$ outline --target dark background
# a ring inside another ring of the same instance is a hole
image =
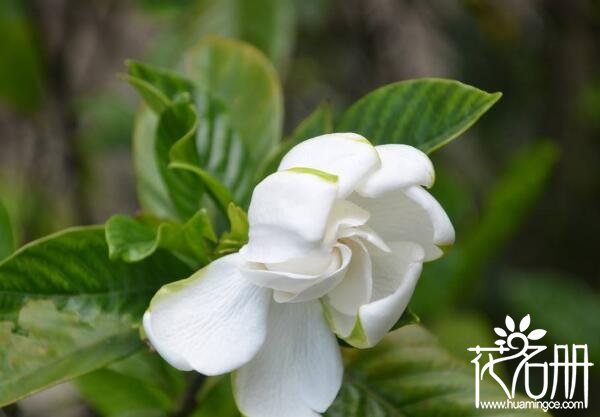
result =
[[[267,12],[269,0],[246,1],[246,14],[274,18],[272,32],[279,49],[274,53],[249,30],[231,33],[217,18],[219,8],[236,7],[236,1],[4,0],[0,1],[0,200],[8,207],[20,244],[74,224],[103,223],[111,214],[137,211],[130,151],[130,137],[138,99],[130,87],[116,77],[128,57],[176,69],[183,50],[205,33],[233,34],[254,43],[276,61],[285,91],[286,133],[324,100],[331,102],[337,113],[375,87],[399,80],[421,77],[453,78],[485,90],[504,92],[503,98],[467,134],[432,156],[439,180],[433,190],[448,211],[457,229],[457,244],[443,260],[427,266],[412,308],[454,354],[469,359],[466,347],[493,342],[492,326],[502,325],[508,313],[516,320],[531,313],[533,326],[548,330],[546,343],[587,343],[594,366],[590,383],[590,409],[584,412],[558,412],[554,414],[599,416],[600,405],[593,394],[600,388],[600,298],[598,290],[600,270],[600,3],[592,0],[426,0],[285,0],[279,16]],[[75,400],[66,401],[75,394],[65,387],[54,401],[71,404],[56,415],[78,415],[89,412]],[[22,415],[47,415],[47,408],[36,411],[35,398],[22,406]]]

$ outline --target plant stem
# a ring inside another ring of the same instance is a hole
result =
[[[199,373],[195,373],[190,379],[186,390],[182,398],[179,406],[177,410],[173,413],[172,417],[187,417],[196,409],[197,405],[197,394],[203,385],[206,380],[206,376]]]

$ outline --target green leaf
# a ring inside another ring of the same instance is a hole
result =
[[[232,127],[240,136],[250,157],[250,169],[256,166],[280,140],[283,116],[283,101],[280,83],[274,68],[264,55],[250,45],[238,41],[215,37],[207,37],[185,54],[185,68],[187,76],[192,79],[199,90],[223,102],[230,114]]]
[[[13,229],[7,210],[0,200],[0,260],[5,258],[12,253],[15,249],[15,243],[14,238]]]
[[[250,154],[240,136],[233,126],[230,112],[222,101],[208,94],[202,94],[198,93],[195,98],[199,116],[199,125],[196,140],[199,157],[199,166],[205,171],[212,175],[230,189],[236,201],[245,203],[250,194],[252,182],[252,177],[248,171],[252,172]],[[172,159],[177,162],[177,157]]]
[[[255,182],[257,183],[270,174],[276,171],[283,157],[291,148],[303,141],[323,134],[331,133],[333,130],[333,119],[330,104],[326,102],[320,105],[305,119],[298,125],[289,138],[279,144],[270,154],[262,165],[256,178]]]
[[[420,320],[419,316],[414,313],[410,308],[407,308],[402,314],[398,321],[394,325],[390,331],[394,331],[395,330],[408,325],[419,324],[421,320]]]
[[[295,20],[294,5],[292,0],[255,0],[251,2],[240,0],[199,0],[198,5],[198,17],[192,20],[195,39],[208,35],[218,35],[226,37],[235,38],[251,43],[265,54],[275,65],[278,69],[283,70],[287,66],[292,50],[295,33]]]
[[[155,155],[159,171],[166,186],[167,191],[180,219],[187,220],[200,208],[200,201],[203,194],[203,188],[202,183],[197,176],[189,172],[173,169],[170,165],[173,156],[180,158],[191,164],[198,164],[198,158],[194,138],[197,130],[198,122],[197,116],[194,106],[188,101],[183,100],[174,103],[165,109],[160,115],[156,131],[155,148]]]
[[[123,215],[112,216],[106,223],[106,239],[109,249],[109,256],[111,260],[121,259],[126,262],[137,262],[146,258],[156,252],[158,248],[170,250],[192,267],[197,268],[204,266],[209,262],[210,256],[207,240],[213,242],[217,240],[206,210],[202,209],[197,212],[189,221],[182,225],[173,221],[165,221],[160,219],[144,217],[136,219]]]
[[[115,360],[133,353],[142,346],[136,329],[142,314],[155,292],[166,283],[189,276],[190,269],[168,253],[160,252],[136,264],[109,261],[103,227],[94,226],[70,229],[27,244],[0,264],[0,407],[32,393],[102,367]]]
[[[138,61],[128,60],[126,63],[128,70],[127,74],[122,77],[131,84],[138,92],[142,97],[146,103],[156,114],[160,114],[164,109],[168,107],[177,96],[183,93],[193,93],[194,89],[193,83],[175,72],[155,67]]]
[[[204,170],[192,164],[180,162],[172,162],[168,167],[175,170],[181,170],[193,173],[199,177],[206,188],[206,190],[217,204],[219,208],[223,213],[227,213],[228,208],[233,199],[233,198],[230,192],[220,181]]]
[[[417,147],[429,154],[457,137],[471,126],[501,97],[500,93],[491,94],[456,81],[431,78],[425,78],[394,83],[381,87],[366,95],[351,106],[342,116],[336,130],[355,132],[364,136],[375,144],[392,143],[401,143]]]
[[[471,230],[462,233],[463,237],[448,252],[442,259],[426,265],[412,301],[414,308],[422,314],[439,312],[439,305],[449,306],[459,300],[464,303],[467,297],[476,297],[477,283],[485,272],[487,267],[516,232],[545,188],[548,179],[558,157],[558,147],[551,141],[540,141],[517,153],[488,195],[481,218]]]
[[[177,407],[177,401],[184,391],[185,385],[185,377],[183,373],[176,370],[166,363],[157,355],[144,350],[123,360],[114,363],[103,369],[84,375],[75,381],[77,387],[84,398],[92,407],[104,417],[119,417],[136,413],[141,416],[150,416],[165,417]]]
[[[127,75],[123,75],[121,78],[129,83],[133,87],[136,89],[144,101],[154,113],[159,114],[172,103],[170,99],[157,88],[148,82],[142,79]]]
[[[587,344],[590,356],[590,361],[596,364],[600,362],[600,307],[600,294],[580,279],[566,275],[551,273],[512,271],[504,274],[501,278],[501,296],[509,304],[512,317],[519,317],[529,314],[536,328],[542,328],[548,331],[546,338],[558,344]],[[600,371],[597,366],[593,366],[592,371]]]
[[[244,210],[232,203],[230,203],[227,209],[227,214],[230,226],[230,230],[222,234],[215,251],[215,257],[220,257],[232,253],[238,252],[243,245],[247,243],[248,239],[249,225],[247,215]]]
[[[178,218],[178,213],[172,202],[160,172],[157,159],[155,156],[155,141],[158,118],[147,106],[142,106],[139,111],[136,118],[133,136],[133,160],[136,177],[136,190],[140,204],[144,210],[150,212],[159,217],[168,218]]]
[[[250,46],[240,42],[209,37],[186,55],[187,68],[194,82],[193,90],[185,79],[177,80],[175,74],[136,63],[130,65],[130,76],[145,82],[148,103],[160,114],[159,119],[147,107],[141,110],[136,121],[134,136],[134,159],[136,171],[138,194],[142,207],[158,216],[186,220],[199,208],[198,201],[202,196],[201,179],[213,186],[209,191],[225,209],[228,203],[223,201],[222,189],[213,178],[233,191],[226,191],[242,205],[247,204],[253,185],[253,176],[264,157],[279,140],[282,121],[282,93],[275,71],[265,57]],[[200,178],[185,171],[169,169],[169,162],[183,163],[199,168]],[[194,104],[187,103],[193,93]]]
[[[353,350],[348,353],[349,362],[346,367],[345,381],[335,402],[324,415],[328,417],[390,417],[413,416],[417,417],[444,416],[523,416],[546,415],[540,410],[494,410],[476,409],[474,405],[475,396],[474,371],[472,367],[454,358],[439,346],[433,336],[419,326],[406,326],[390,335],[375,348],[364,350]],[[482,383],[482,400],[507,400],[503,392],[495,381],[490,382],[486,379]]]
[[[194,203],[195,198],[199,199],[201,195],[194,195],[192,190],[186,197],[178,194],[178,186],[196,181],[188,175],[168,172],[169,153],[173,144],[189,133],[196,121],[196,114],[189,114],[195,109],[185,109],[185,100],[180,99],[194,92],[194,86],[190,81],[175,73],[135,61],[127,61],[128,73],[124,78],[137,89],[148,105],[141,108],[136,117],[133,140],[133,154],[136,176],[138,197],[143,208],[160,217],[178,218],[193,214],[197,208]],[[159,120],[159,115],[167,109],[171,110]],[[168,181],[163,180],[163,174],[167,177]],[[157,148],[162,152],[157,155]],[[175,201],[171,200],[176,193]],[[158,135],[163,139],[158,141]]]

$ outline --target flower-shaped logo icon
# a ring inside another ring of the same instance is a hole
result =
[[[507,347],[507,341],[509,341],[516,337],[523,340],[527,339],[530,341],[535,341],[544,337],[546,333],[546,330],[540,329],[531,330],[526,336],[525,334],[531,323],[531,319],[529,314],[528,314],[522,318],[520,322],[518,331],[517,332],[515,322],[511,316],[507,315],[505,321],[506,329],[499,327],[495,327],[494,331],[500,338],[495,341],[495,343],[500,349],[501,354],[511,349],[510,347]]]

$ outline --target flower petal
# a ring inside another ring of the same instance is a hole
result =
[[[351,227],[358,227],[366,224],[370,216],[369,212],[355,204],[347,200],[336,200],[334,204],[328,220],[327,230],[323,245],[326,247],[333,244],[338,239],[340,230]]]
[[[270,263],[264,264],[266,269],[277,272],[278,271],[283,271],[303,275],[321,275],[327,271],[331,266],[333,254],[331,250],[318,248],[299,258],[295,258],[279,263]]]
[[[379,155],[381,162],[380,168],[374,172],[358,187],[357,192],[366,197],[377,197],[385,193],[396,189],[419,185],[430,187],[434,184],[435,176],[433,165],[427,155],[418,149],[411,146],[400,144],[377,145],[375,148]]]
[[[248,213],[249,223],[249,242],[240,251],[247,261],[263,263],[276,263],[303,256],[319,246],[325,234],[328,220],[337,192],[337,180],[329,174],[314,170],[307,171],[283,171],[272,174],[263,180],[254,190]]]
[[[306,301],[321,297],[337,285],[344,277],[352,256],[351,250],[345,245],[341,244],[337,244],[333,249],[330,257],[331,261],[329,266],[324,272],[314,275],[300,274],[283,270],[281,271],[275,271],[262,268],[260,264],[250,264],[241,271],[244,277],[253,283],[258,286],[275,289],[274,298],[276,302],[295,302]]]
[[[361,238],[364,242],[369,243],[372,247],[385,252],[391,252],[391,250],[385,241],[370,227],[366,225],[364,225],[357,227],[352,227],[344,228],[338,232],[338,238],[342,239],[350,237],[356,237]]]
[[[379,166],[379,157],[375,149],[370,142],[360,135],[353,133],[332,133],[306,140],[295,146],[285,155],[280,164],[279,171],[296,167],[309,167],[335,174],[339,177],[339,199],[344,198],[351,193],[360,182],[369,174]]]
[[[429,261],[439,257],[444,253],[438,246],[444,247],[454,243],[454,229],[447,215],[435,198],[420,186],[415,186],[389,192],[377,198],[366,198],[354,195],[351,200],[371,213],[368,224],[388,243],[396,241],[410,241],[420,244],[426,251],[425,260]]]
[[[370,302],[361,306],[357,316],[342,313],[332,306],[330,300],[326,300],[325,305],[328,319],[336,334],[353,346],[361,348],[372,347],[380,341],[399,319],[406,308],[411,297],[421,272],[424,250],[418,245],[411,242],[396,242],[391,244],[392,254],[380,252],[372,254],[373,276],[373,292]]]
[[[253,358],[262,345],[266,336],[267,320],[271,292],[263,288],[257,287],[242,277],[239,271],[244,262],[237,253],[219,259],[196,273],[192,277],[163,286],[156,294],[144,316],[144,329],[151,343],[164,359],[175,367],[182,370],[195,370],[207,375],[216,375],[226,373],[238,368]]]
[[[337,244],[333,251],[339,252],[340,262],[340,266],[334,271],[324,275],[321,279],[305,289],[295,293],[284,291],[274,291],[274,300],[279,303],[302,302],[309,301],[320,298],[336,287],[341,281],[345,279],[349,265],[353,257],[352,250],[347,246],[343,244]]]
[[[372,286],[372,270],[371,259],[367,250],[363,244],[357,240],[351,239],[343,241],[349,246],[352,251],[352,259],[347,272],[343,280],[332,290],[328,293],[328,299],[331,305],[337,310],[345,314],[355,315],[361,305],[368,303],[371,298]]]
[[[235,399],[242,414],[248,417],[317,417],[329,407],[334,400],[341,386],[343,369],[340,352],[336,339],[324,320],[320,303],[315,301],[307,303],[287,304],[277,304],[273,306],[269,316],[268,336],[263,347],[254,359],[234,374],[233,383]]]

